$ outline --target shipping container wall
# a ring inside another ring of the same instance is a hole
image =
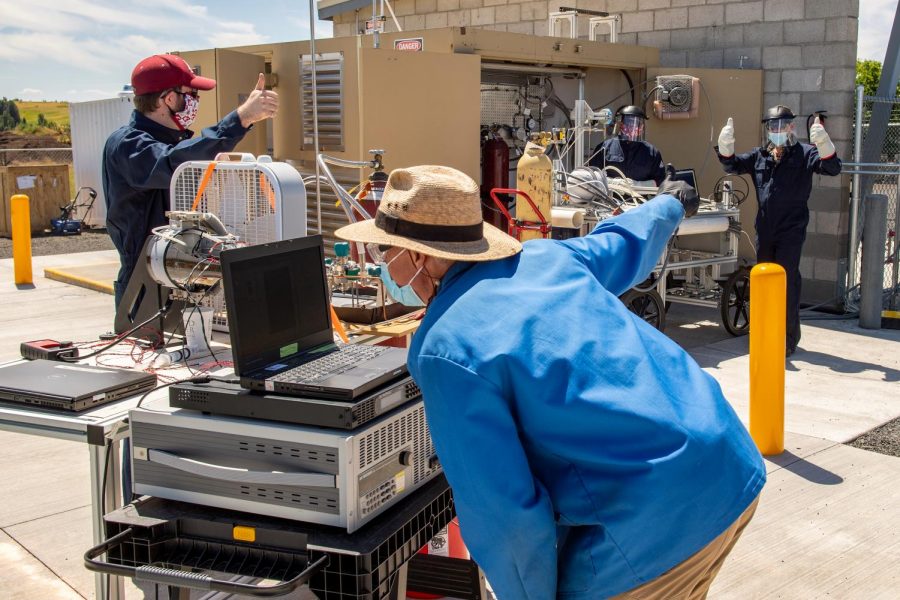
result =
[[[133,108],[131,97],[124,97],[69,104],[71,131],[71,138],[75,179],[75,190],[71,190],[73,194],[80,188],[86,186],[93,188],[98,194],[91,210],[87,215],[79,211],[77,217],[84,218],[86,223],[94,227],[104,227],[106,219],[106,205],[102,187],[101,165],[103,148],[106,140],[111,133],[129,121]],[[79,198],[79,202],[88,200],[84,194]]]

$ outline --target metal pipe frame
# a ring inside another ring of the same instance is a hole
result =
[[[853,174],[850,213],[850,224],[848,258],[848,278],[844,300],[845,307],[855,306],[851,290],[855,287],[857,278],[857,271],[859,224],[859,212],[861,187],[860,174]],[[857,165],[862,164],[862,122],[864,87],[860,85],[856,90],[856,114],[854,138],[854,157]]]
[[[328,156],[324,154],[318,154],[316,161],[320,171],[324,172],[326,178],[336,194],[341,201],[341,205],[350,222],[353,223],[357,221],[356,217],[348,206],[357,211],[362,215],[363,219],[371,219],[372,217],[362,205],[338,183],[336,179],[329,169],[328,164],[339,166],[355,168],[374,168],[374,161],[352,161]]]

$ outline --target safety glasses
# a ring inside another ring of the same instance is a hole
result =
[[[385,262],[385,253],[393,246],[371,243],[366,243],[365,246],[367,252],[374,262],[378,263]]]
[[[194,89],[185,92],[174,88],[170,90],[170,91],[183,96],[187,95],[192,97],[195,99],[199,99],[199,91]]]

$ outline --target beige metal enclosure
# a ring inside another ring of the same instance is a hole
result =
[[[566,119],[580,97],[594,110],[642,102],[642,95],[655,87],[655,75],[677,72],[659,67],[659,52],[656,48],[500,32],[465,27],[382,34],[376,49],[372,35],[316,40],[317,93],[321,151],[346,160],[368,160],[372,149],[385,149],[384,163],[388,170],[418,164],[442,164],[458,168],[481,181],[481,134],[485,128],[507,118],[517,120],[510,129],[520,129],[534,119],[532,131],[572,125]],[[259,72],[266,72],[268,84],[280,94],[279,115],[266,128],[261,125],[237,149],[258,154],[270,151],[276,160],[288,160],[306,175],[314,172],[310,42],[302,41],[180,53],[195,69],[218,80],[215,103],[202,96],[197,127],[208,126],[232,110],[253,87]],[[691,69],[686,72],[700,79],[704,96],[696,118],[648,122],[647,136],[677,168],[695,168],[706,194],[722,172],[711,147],[726,116],[735,116],[738,139],[749,144],[759,136],[749,125],[759,119],[762,95],[761,71]],[[321,211],[325,235],[347,221],[326,188],[320,208],[310,208],[310,231],[316,231],[316,214]],[[567,111],[530,99],[533,89],[550,89]],[[585,155],[603,139],[600,133],[584,136]],[[347,171],[342,176],[351,185],[365,179],[366,171]],[[396,40],[417,40],[405,45],[421,51],[394,50]],[[521,114],[527,104],[533,112],[530,116]],[[517,100],[515,89],[526,90]]]

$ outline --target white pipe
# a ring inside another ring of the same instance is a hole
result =
[[[552,227],[570,228],[580,228],[584,222],[585,211],[581,209],[566,207],[555,206],[551,208],[551,223]]]
[[[717,233],[727,231],[730,223],[729,217],[720,216],[702,216],[698,215],[682,221],[675,235],[693,235],[711,233]]]

